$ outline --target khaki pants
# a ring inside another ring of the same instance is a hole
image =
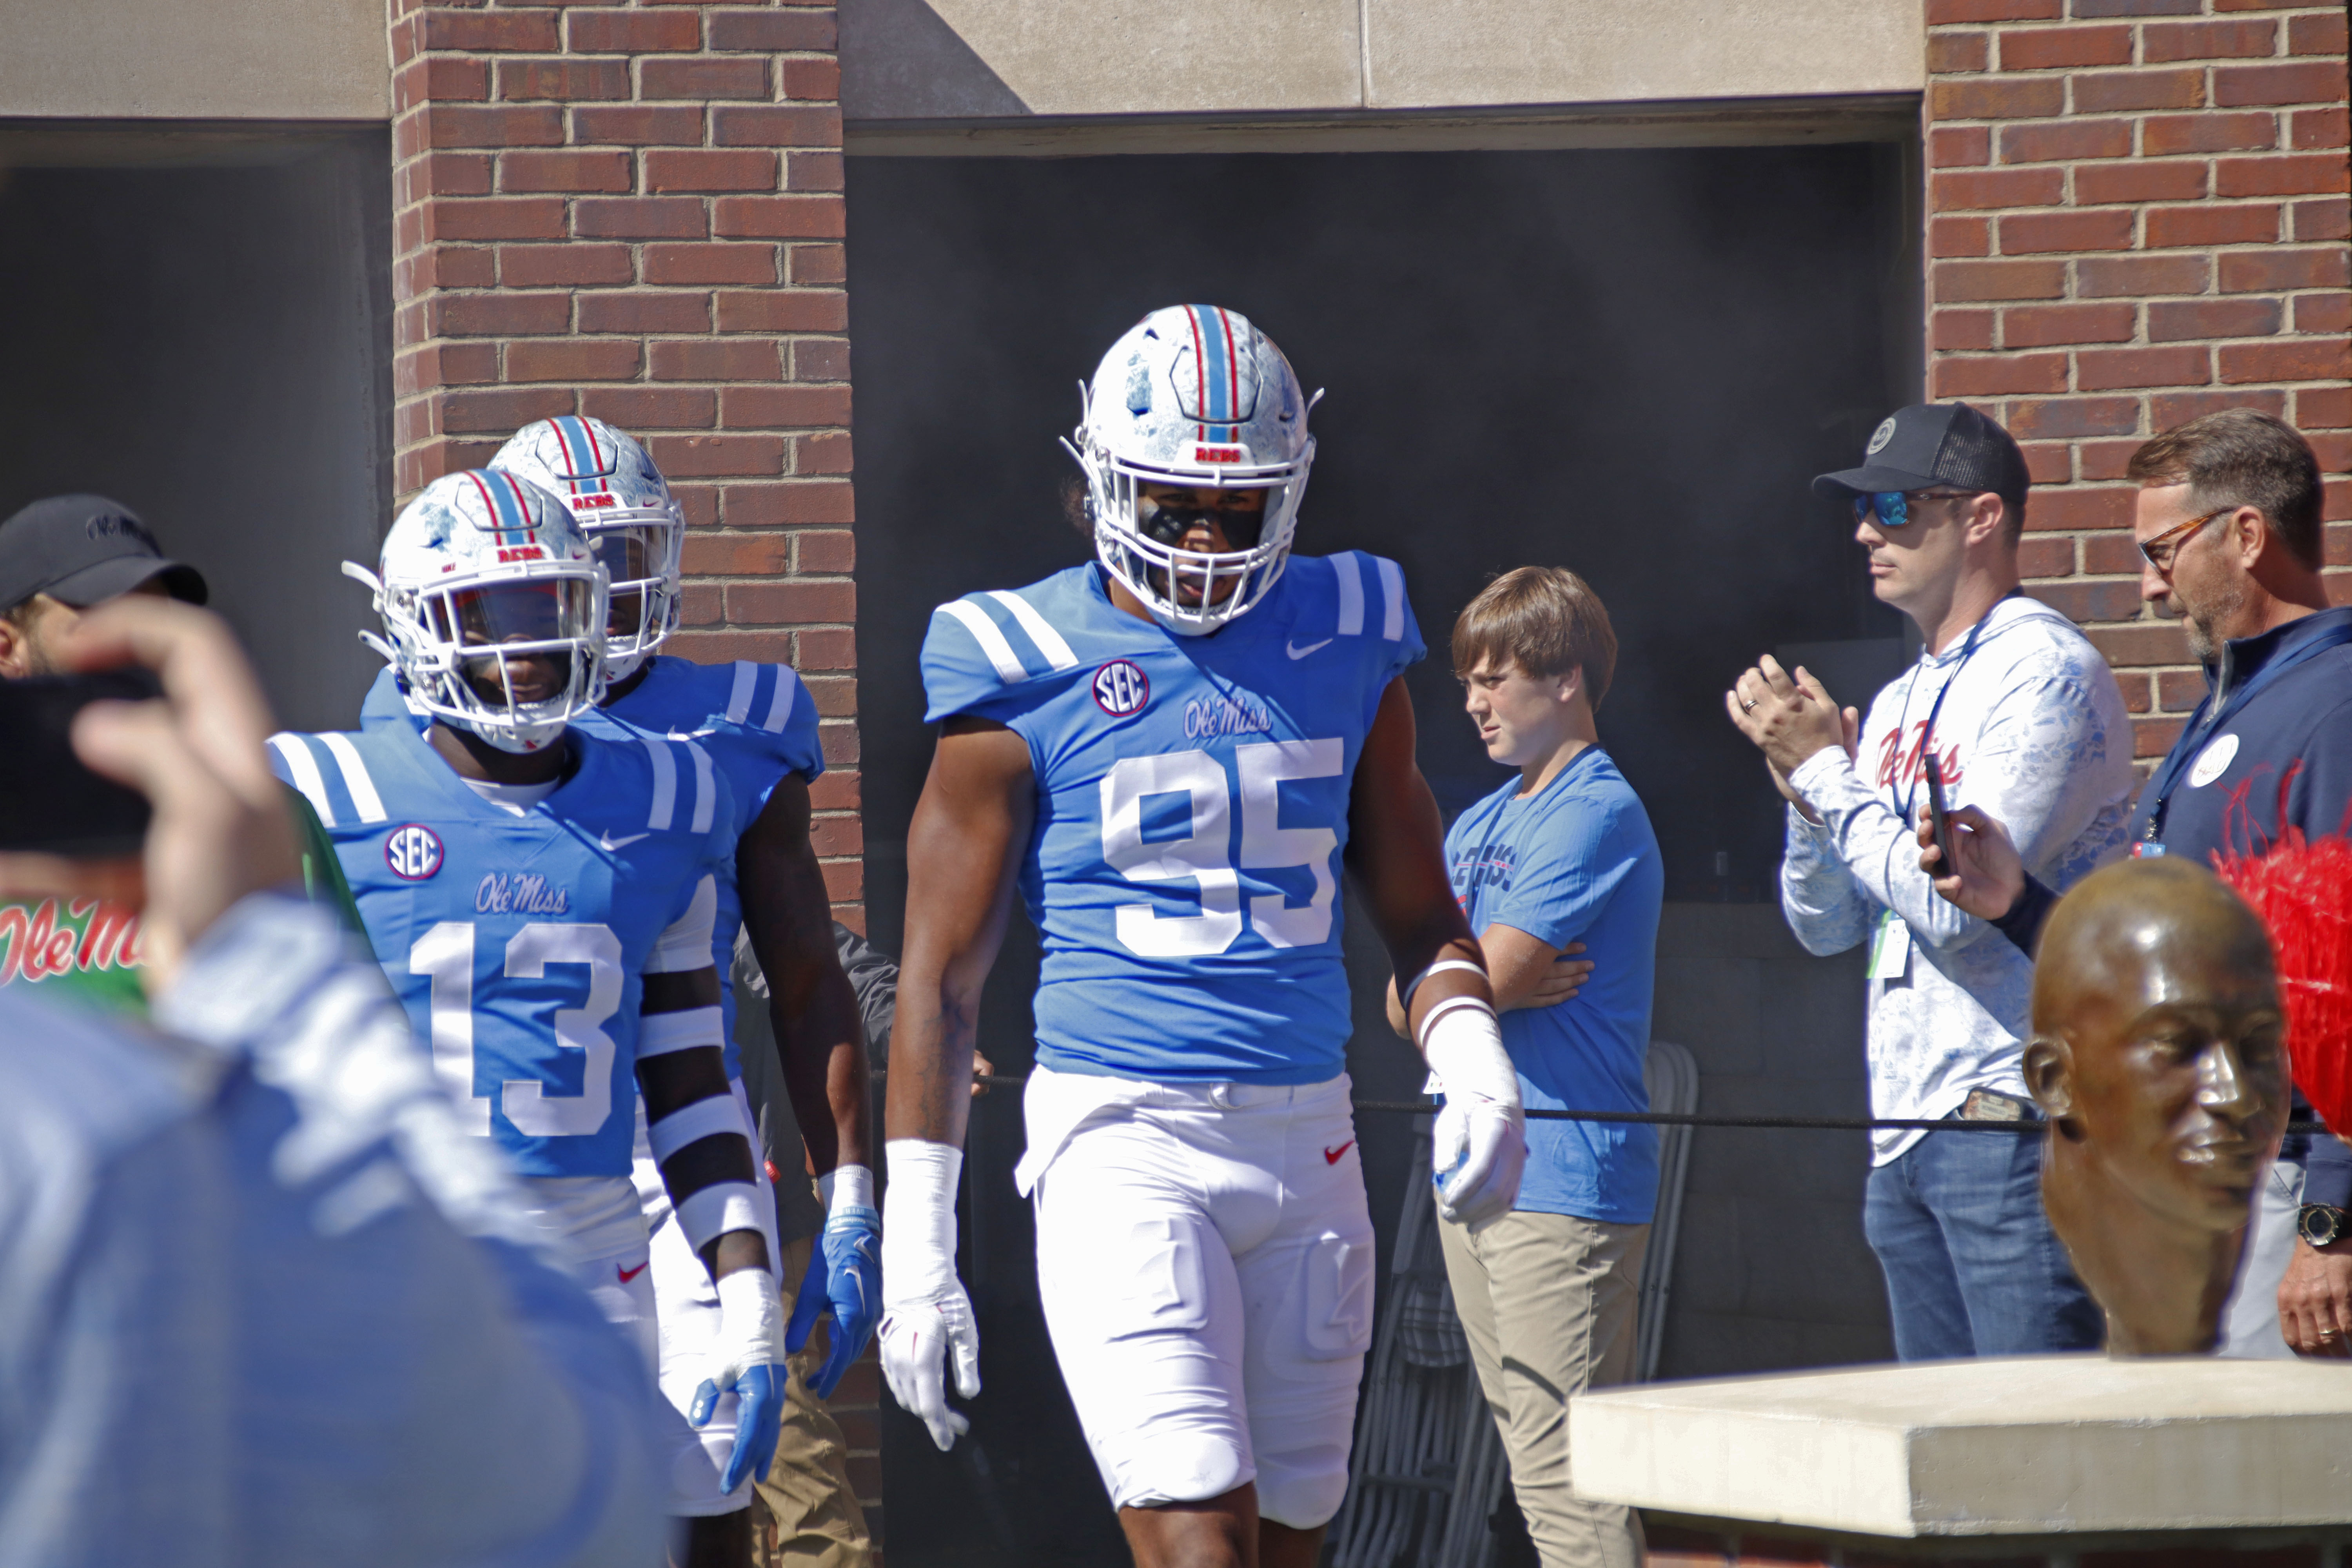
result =
[[[1438,1223],[1449,1280],[1478,1375],[1507,1456],[1514,1491],[1545,1568],[1629,1568],[1644,1558],[1639,1521],[1628,1508],[1583,1502],[1572,1492],[1566,1404],[1575,1392],[1629,1381],[1634,1365],[1639,1276],[1650,1226],[1610,1224],[1565,1215],[1515,1212],[1474,1237],[1459,1225]]]
[[[826,1354],[830,1320],[819,1323],[802,1352],[791,1358],[793,1374],[775,1459],[768,1475],[756,1484],[753,1511],[755,1561],[763,1568],[806,1564],[815,1568],[870,1568],[872,1552],[863,1513],[845,1468],[846,1444],[839,1426],[807,1385]],[[803,1275],[814,1254],[815,1237],[783,1244],[780,1279],[784,1313],[789,1317]]]

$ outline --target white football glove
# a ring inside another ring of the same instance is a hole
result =
[[[1442,1217],[1476,1232],[1510,1212],[1515,1205],[1526,1161],[1525,1122],[1517,1074],[1502,1044],[1496,1016],[1486,1003],[1471,997],[1451,997],[1434,1005],[1422,1029],[1423,1050],[1433,1070],[1433,1088],[1446,1099],[1435,1120],[1433,1135],[1433,1173]]]
[[[952,1354],[957,1392],[967,1400],[981,1393],[977,1330],[967,1293],[955,1274],[956,1229],[955,1199],[963,1152],[952,1146],[919,1139],[894,1139],[887,1143],[888,1174],[881,1248],[884,1316],[877,1334],[886,1382],[898,1404],[923,1421],[939,1449],[946,1452],[971,1424],[946,1402],[946,1363]]]

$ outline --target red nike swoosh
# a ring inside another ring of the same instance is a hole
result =
[[[616,1273],[621,1283],[625,1284],[631,1281],[649,1266],[649,1259],[647,1263],[642,1263],[634,1268],[623,1269],[616,1265]]]
[[[1351,1139],[1336,1149],[1326,1148],[1323,1152],[1328,1164],[1336,1165],[1339,1159],[1346,1153],[1349,1149],[1354,1145],[1355,1141]]]

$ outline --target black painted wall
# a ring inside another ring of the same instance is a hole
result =
[[[1780,811],[1753,752],[1723,719],[1719,692],[1758,652],[1789,643],[1893,638],[1895,617],[1871,600],[1849,523],[1807,492],[1811,474],[1853,462],[1874,423],[1902,401],[1917,334],[1916,260],[1905,242],[1902,150],[1860,145],[1780,149],[1014,160],[851,160],[849,275],[857,446],[860,717],[871,931],[895,952],[902,928],[904,831],[930,752],[916,657],[933,605],[968,591],[1026,584],[1087,554],[1059,500],[1074,467],[1054,442],[1077,417],[1075,385],[1123,328],[1153,306],[1204,299],[1250,315],[1327,396],[1313,417],[1320,447],[1298,533],[1303,552],[1364,547],[1401,561],[1432,658],[1412,674],[1423,766],[1449,816],[1501,782],[1464,719],[1444,647],[1454,615],[1492,573],[1533,562],[1581,572],[1609,604],[1622,651],[1601,730],[1658,826],[1673,901],[1754,904],[1771,896]],[[1009,1180],[1022,1142],[1016,1097],[999,1092],[974,1115],[964,1240],[988,1378],[971,1438],[948,1458],[885,1401],[888,1552],[901,1564],[1124,1563],[1125,1555],[1062,1393],[1036,1310],[1031,1227]],[[1878,1281],[1859,1240],[1860,1139],[1788,1149],[1699,1137],[1666,1373],[1790,1365],[1885,1354]],[[1860,1110],[1859,980],[1798,953],[1768,907],[1668,920],[1678,950],[1662,953],[1660,1033],[1697,1051],[1712,1110],[1778,1101]],[[1359,1004],[1350,1065],[1360,1098],[1404,1098],[1419,1087],[1417,1061],[1379,1018],[1386,959],[1351,910],[1348,951]],[[986,998],[982,1049],[1006,1072],[1025,1070],[1035,943],[1018,919]],[[1383,1248],[1399,1212],[1409,1131],[1402,1117],[1366,1117],[1361,1137]],[[1725,1225],[1764,1227],[1734,1246]]]

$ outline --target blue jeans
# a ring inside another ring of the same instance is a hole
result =
[[[1867,1180],[1864,1232],[1886,1279],[1897,1357],[1908,1361],[2094,1349],[2104,1343],[2104,1318],[2074,1273],[2043,1212],[2039,1184],[2042,1141],[2041,1135],[1955,1130],[1930,1131],[1895,1160],[1874,1169]]]

